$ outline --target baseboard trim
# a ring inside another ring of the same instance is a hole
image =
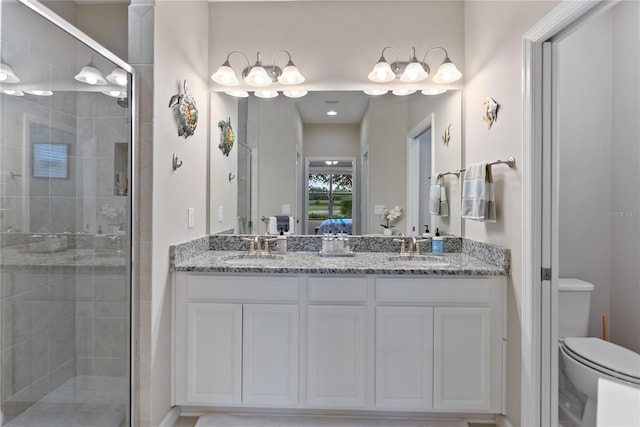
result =
[[[514,427],[509,421],[506,416],[505,416],[499,415],[501,416],[496,416],[495,420],[497,427]]]
[[[167,414],[162,421],[159,426],[160,427],[174,427],[177,421],[180,416],[180,409],[178,406],[174,406]]]

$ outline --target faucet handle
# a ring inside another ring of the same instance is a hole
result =
[[[401,243],[401,247],[400,252],[401,255],[406,253],[406,243],[405,239],[394,239],[391,241]]]

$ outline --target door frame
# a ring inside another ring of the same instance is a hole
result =
[[[532,426],[557,426],[557,371],[553,379],[554,368],[557,364],[557,357],[554,353],[553,332],[557,328],[553,308],[552,283],[557,282],[557,271],[551,274],[556,280],[542,280],[542,268],[552,268],[553,218],[552,196],[550,191],[543,191],[543,185],[549,190],[553,184],[549,181],[553,159],[551,111],[553,101],[548,98],[553,89],[547,89],[547,98],[543,95],[543,83],[553,85],[553,74],[550,67],[545,70],[543,58],[543,44],[586,17],[589,12],[610,7],[616,3],[602,0],[593,0],[583,2],[563,1],[540,21],[523,35],[523,65],[522,69],[523,89],[523,125],[522,198],[523,220],[522,233],[521,378],[521,425]]]
[[[419,226],[420,214],[419,216],[420,202],[420,187],[419,183],[420,173],[420,156],[419,135],[432,128],[430,145],[431,155],[431,170],[433,164],[435,140],[435,132],[433,132],[433,125],[435,121],[435,113],[430,113],[413,128],[408,132],[406,140],[407,144],[407,180],[406,184],[407,190],[407,217],[406,230],[405,234],[408,236],[416,236],[420,234]]]

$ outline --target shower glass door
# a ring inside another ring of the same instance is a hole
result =
[[[0,54],[4,75],[0,74],[0,357],[0,426],[58,426],[118,427],[130,424],[131,285],[130,260],[131,234],[131,165],[132,127],[131,68],[83,36],[75,37],[69,27],[54,18],[49,19],[21,3],[0,2]],[[87,64],[94,68],[86,77],[76,77]]]

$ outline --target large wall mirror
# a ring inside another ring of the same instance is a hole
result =
[[[241,234],[262,234],[285,228],[284,222],[274,225],[274,218],[292,217],[290,233],[307,235],[342,231],[356,235],[382,234],[382,210],[400,206],[403,210],[402,216],[392,224],[394,234],[420,235],[427,224],[430,230],[461,235],[460,200],[461,179],[452,173],[439,181],[444,186],[449,208],[448,216],[430,215],[429,193],[436,174],[456,170],[461,167],[461,90],[451,90],[438,95],[423,95],[419,92],[408,96],[383,95],[371,96],[355,91],[313,91],[301,98],[280,97],[268,99],[254,97],[238,98],[219,92],[211,92],[211,129],[215,131],[218,122],[230,118],[237,140],[228,157],[217,148],[217,135],[211,134],[210,233],[229,231]],[[448,143],[442,139],[446,128],[449,134]]]

